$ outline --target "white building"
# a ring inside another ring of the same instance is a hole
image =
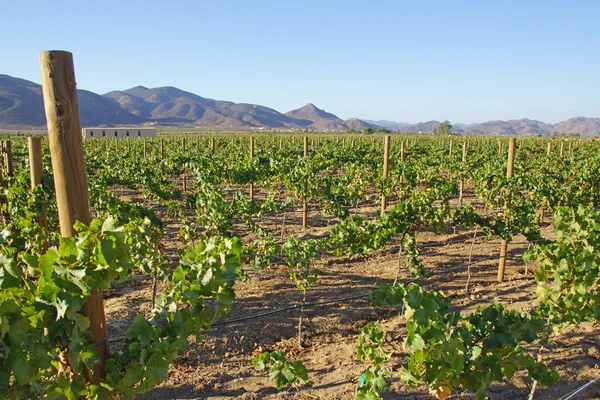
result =
[[[96,138],[100,139],[107,138],[154,138],[156,135],[156,128],[140,127],[121,127],[117,128],[95,127],[82,129],[83,138],[86,139]]]

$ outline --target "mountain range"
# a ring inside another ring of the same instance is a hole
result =
[[[304,129],[326,131],[344,131],[350,129],[361,131],[367,128],[383,128],[396,131],[429,133],[441,124],[437,120],[412,124],[383,120],[376,121],[353,118],[344,120],[310,103],[301,108],[284,113],[261,105],[238,103],[210,99],[173,87],[147,88],[142,85],[130,89],[114,91],[101,95],[85,90],[78,90],[80,118],[82,126],[146,124],[256,129],[261,128]],[[46,126],[41,86],[29,81],[0,74],[0,128],[22,129]],[[506,121],[491,121],[478,124],[454,124],[453,131],[457,133],[509,135],[549,135],[555,132],[578,134],[585,136],[600,135],[600,118],[576,117],[553,125],[538,121],[526,119]]]

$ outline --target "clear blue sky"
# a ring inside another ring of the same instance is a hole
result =
[[[596,1],[371,1],[225,1],[37,0],[4,0],[0,9],[0,73],[40,82],[38,51],[51,49],[70,50],[74,55],[78,87],[99,93],[141,85],[152,87],[172,85],[210,98],[260,104],[285,112],[311,102],[343,118],[385,119],[410,122],[448,119],[453,122],[472,123],[495,119],[531,118],[553,123],[575,116],[600,117],[600,2]]]

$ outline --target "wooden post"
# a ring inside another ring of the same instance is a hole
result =
[[[384,147],[383,170],[383,178],[387,178],[389,174],[389,162],[390,140],[390,136],[386,135],[384,139]],[[385,194],[386,193],[382,194],[381,205],[381,209],[382,213],[386,209],[387,205],[387,199]]]
[[[552,140],[551,140],[548,142],[547,149],[546,153],[547,157],[550,156],[552,149]]]
[[[463,202],[464,183],[464,179],[461,179],[459,183],[459,206],[462,206]],[[462,159],[463,166],[466,160],[467,150],[467,143],[465,140],[463,143],[462,158]]]
[[[250,159],[252,160],[254,157],[254,137],[251,136],[250,139]],[[250,182],[249,193],[249,199],[252,201],[254,197],[254,183],[252,182]]]
[[[452,157],[453,151],[453,141],[454,140],[450,139],[449,148],[449,157]]]
[[[505,269],[507,253],[507,248],[508,244],[506,240],[503,239],[501,243],[499,264],[498,271],[498,282],[503,282],[504,280]],[[514,167],[515,145],[515,138],[510,138],[509,141],[508,159],[506,176],[510,179],[512,176]]]
[[[303,199],[302,218],[302,228],[305,229],[308,227],[308,211],[307,202],[306,198]],[[303,139],[303,153],[305,158],[309,157],[308,156],[308,137],[304,136]],[[305,179],[305,191],[306,193],[308,183]]]
[[[282,150],[282,146],[284,145],[282,145],[283,141],[281,137],[279,141],[279,150]]]
[[[401,142],[401,143],[400,161],[403,162],[404,162],[405,156],[405,142],[403,139]]]
[[[215,152],[216,146],[215,142],[215,138],[213,137],[211,137],[211,154],[214,154]]]
[[[564,141],[561,141],[560,146],[560,152],[559,154],[561,158],[563,157],[564,153]]]
[[[570,156],[572,153],[572,142],[573,141],[569,140],[568,149],[568,155]]]
[[[129,137],[127,139],[127,150],[129,154],[131,151],[131,141]]]
[[[161,138],[160,141],[160,156],[162,160],[164,157],[164,138]]]
[[[30,181],[32,190],[43,182],[43,166],[41,137],[28,137],[28,146],[30,170]],[[38,224],[45,229],[47,226],[47,218],[45,210],[42,210],[37,219]],[[45,242],[44,248],[47,249],[47,242]]]
[[[184,152],[186,151],[186,138],[184,137],[182,137],[181,144],[182,148],[181,146],[182,152]]]
[[[498,139],[498,153],[499,155],[502,154],[503,146],[502,140],[500,139]]]
[[[54,178],[60,229],[62,237],[71,237],[75,234],[74,225],[76,220],[89,225],[92,220],[90,209],[87,176],[85,166],[73,61],[72,54],[64,51],[45,51],[40,53],[40,61],[42,76],[42,87]],[[104,362],[109,353],[102,293],[99,289],[92,289],[89,298],[82,308],[80,313],[89,318],[92,343],[95,343],[99,361],[94,367],[94,372],[87,378],[94,383],[105,376]]]
[[[145,160],[147,157],[147,142],[145,138],[143,140],[143,156]]]
[[[12,151],[12,144],[11,140],[7,140],[4,144],[5,146],[4,159],[7,176],[11,177],[14,176],[13,154]]]

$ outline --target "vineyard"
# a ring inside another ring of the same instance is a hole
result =
[[[76,173],[77,159],[60,171],[87,183],[84,191],[67,186],[57,177],[57,145],[46,138],[9,138],[4,142],[0,202],[2,225],[0,243],[0,397],[64,399],[260,398],[335,399],[421,398],[566,399],[600,398],[600,329],[597,324],[600,317],[600,143],[594,140],[403,135],[181,135],[146,139],[95,139],[83,141],[86,179]],[[72,214],[72,225],[63,223],[69,211],[61,193],[89,200],[90,208]]]

